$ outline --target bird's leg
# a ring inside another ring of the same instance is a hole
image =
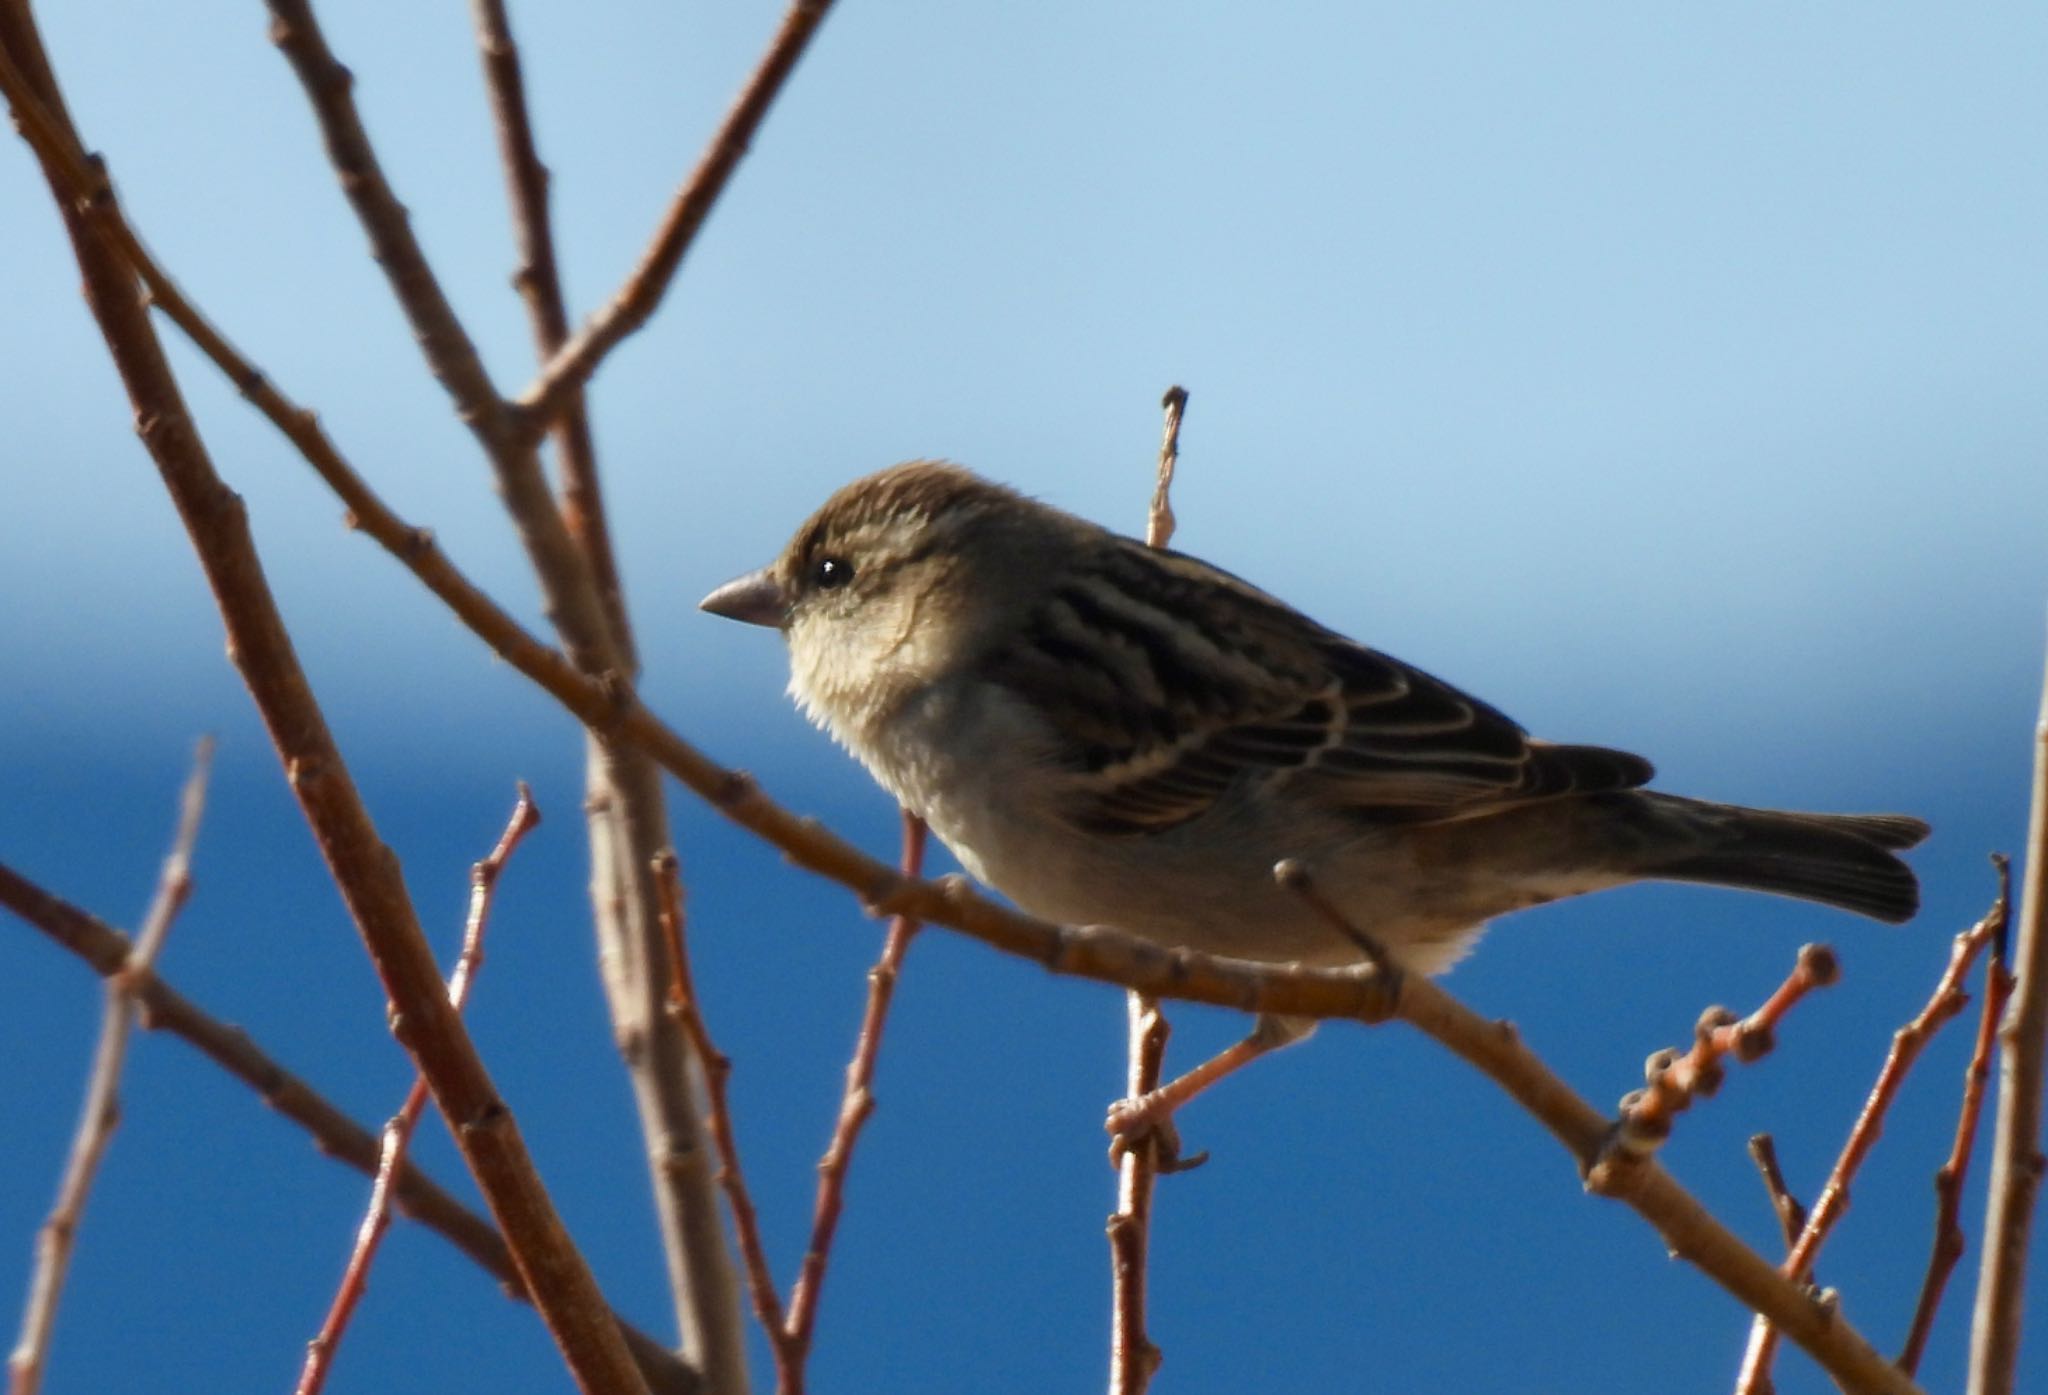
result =
[[[1316,1025],[1314,1020],[1261,1014],[1252,1032],[1240,1041],[1165,1084],[1143,1095],[1119,1100],[1110,1107],[1105,1127],[1113,1137],[1111,1152],[1113,1160],[1154,1130],[1170,1130],[1173,1113],[1195,1096],[1257,1058],[1310,1036]]]

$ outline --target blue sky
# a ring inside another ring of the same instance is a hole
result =
[[[653,324],[608,362],[592,402],[653,704],[688,735],[884,856],[895,815],[860,773],[785,707],[775,641],[693,611],[708,587],[763,560],[832,486],[897,458],[946,455],[1102,521],[1141,527],[1163,387],[1190,387],[1177,543],[1494,702],[1542,735],[1640,750],[1680,792],[1785,807],[1909,810],[1932,820],[1923,918],[1897,931],[1816,909],[1695,889],[1633,888],[1510,920],[1448,984],[1482,1012],[1511,1018],[1576,1088],[1606,1104],[1710,1002],[1752,1006],[1811,938],[1843,952],[1844,982],[1800,1009],[1775,1056],[1682,1120],[1666,1160],[1727,1221],[1768,1249],[1775,1232],[1742,1142],[1773,1130],[1796,1189],[1813,1192],[1885,1047],[1991,889],[1983,854],[2018,844],[2044,627],[2048,330],[2040,10],[2030,7],[951,5],[846,3],[828,22]],[[137,443],[32,161],[0,143],[0,379],[10,386],[0,533],[0,857],[116,922],[140,917],[193,737],[223,740],[195,899],[170,940],[164,972],[370,1121],[394,1109],[406,1080],[375,986],[232,671],[189,549]],[[1743,1317],[1620,1209],[1583,1198],[1562,1154],[1480,1080],[1404,1030],[1330,1030],[1192,1108],[1183,1129],[1216,1160],[1164,1190],[1154,1296],[1161,1388],[1728,1388]],[[453,947],[467,863],[489,845],[523,776],[550,817],[508,879],[472,1022],[571,1225],[619,1306],[659,1332],[664,1302],[637,1142],[589,959],[577,733],[361,538],[281,440],[173,336],[173,352],[219,468],[243,494],[307,667],[426,918]],[[819,1389],[1063,1391],[1099,1385],[1107,1323],[1101,1109],[1121,1078],[1121,1000],[934,932],[913,949],[814,1358]],[[480,582],[539,625],[534,591],[472,445],[419,365],[256,6],[108,3],[41,14],[74,110],[150,244],[193,296]],[[139,1043],[125,1121],[87,1221],[48,1390],[279,1388],[324,1306],[364,1189],[175,1041]],[[782,1275],[792,1272],[877,927],[674,794],[713,1026],[738,1064],[739,1124]],[[577,313],[611,291],[776,21],[773,5],[656,6],[515,7]],[[530,371],[496,158],[463,6],[355,2],[323,12],[393,182],[502,385]],[[539,1326],[431,1236],[400,1227],[334,1387],[567,1389]],[[0,1170],[0,1273],[21,1275],[67,1141],[100,999],[82,969],[17,926],[0,934],[6,1167]],[[1895,1350],[1916,1290],[1964,1052],[1957,1028],[1921,1064],[1821,1269],[1868,1335]],[[1970,1255],[1924,1373],[1934,1389],[1959,1384]],[[1228,1039],[1227,1014],[1182,1012],[1177,1059]],[[1780,1389],[1827,1388],[1791,1354]]]

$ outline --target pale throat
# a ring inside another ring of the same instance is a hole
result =
[[[885,729],[906,703],[954,671],[964,652],[956,608],[937,600],[937,589],[923,589],[918,594],[866,607],[856,614],[808,624],[803,632],[791,634],[789,692],[808,715],[865,760],[869,754],[862,747],[885,738]]]

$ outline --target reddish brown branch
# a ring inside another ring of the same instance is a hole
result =
[[[526,305],[540,360],[544,362],[567,340],[569,329],[549,210],[550,173],[538,154],[520,59],[503,0],[473,0],[472,9],[506,178],[519,264],[512,281]],[[626,672],[636,672],[637,662],[597,472],[595,446],[580,385],[565,395],[552,427],[560,471],[561,512],[571,537],[589,562]]]
[[[312,1342],[297,1387],[297,1395],[317,1395],[324,1385],[340,1340],[367,1287],[368,1273],[391,1222],[394,1181],[405,1162],[409,1145],[427,1101],[427,1083],[417,1075],[397,1115],[386,1126],[369,1204],[331,1308]],[[514,810],[503,833],[489,854],[472,866],[470,903],[459,957],[447,983],[448,1000],[455,1012],[462,1012],[474,976],[482,961],[482,942],[496,885],[507,861],[525,835],[541,820],[526,783],[520,782]]]
[[[2028,836],[2022,859],[2023,883],[2010,961],[2014,980],[2013,995],[1998,1032],[2000,1068],[1997,1113],[1990,1154],[1984,1249],[1972,1326],[1970,1395],[2012,1395],[2022,1330],[2029,1242],[2040,1184],[2048,1163],[2042,1152],[2044,1088],[2048,1088],[2048,679],[2044,679],[2042,703],[2037,716]]]
[[[595,731],[586,750],[586,806],[593,865],[593,908],[609,1003],[650,1147],[660,1228],[678,1319],[714,1390],[737,1395],[746,1383],[735,1283],[719,1230],[684,1045],[672,1021],[657,1009],[666,981],[650,861],[670,841],[657,770],[637,748],[618,747]],[[568,322],[548,208],[549,174],[538,153],[520,60],[502,0],[473,0],[473,9],[506,177],[520,264],[513,280],[527,306],[539,360],[545,361],[568,337]],[[591,672],[612,684],[637,676],[637,653],[610,535],[583,391],[567,397],[552,426],[560,470],[559,523],[584,563],[581,574],[541,578],[551,594],[563,596],[561,631],[572,653],[603,651],[605,668]],[[520,472],[520,508],[538,508],[539,492],[526,477],[526,454],[506,448],[499,469]],[[602,645],[584,631],[589,621],[582,597],[591,590],[608,632]],[[534,518],[521,529],[553,536],[555,520]]]
[[[1788,1250],[1795,1243],[1806,1222],[1807,1210],[1790,1191],[1777,1158],[1774,1141],[1769,1133],[1758,1133],[1749,1140],[1749,1151],[1758,1168],[1774,1211],[1780,1223]]]
[[[1357,948],[1363,960],[1397,988],[1403,976],[1400,968],[1377,940],[1352,923],[1343,910],[1320,890],[1308,865],[1300,859],[1290,857],[1277,862],[1273,869],[1274,880],[1282,888],[1302,901],[1315,912],[1338,934]]]
[[[644,1388],[602,1297],[548,1200],[508,1112],[451,1009],[392,854],[378,836],[308,684],[263,573],[241,500],[221,481],[194,426],[119,248],[104,241],[69,199],[61,171],[45,167],[81,268],[87,298],[133,406],[142,440],[177,506],[222,614],[231,655],[256,701],[304,814],[393,1003],[396,1031],[426,1075],[465,1156],[513,1248],[530,1290],[577,1379],[588,1389],[633,1391]],[[0,46],[46,110],[62,122],[63,107],[31,18],[25,7],[0,7]],[[74,132],[63,128],[69,150],[82,150]]]
[[[1723,1007],[1705,1009],[1696,1025],[1693,1046],[1682,1054],[1668,1048],[1655,1053],[1645,1062],[1646,1085],[1622,1099],[1613,1145],[1636,1154],[1655,1149],[1669,1136],[1673,1120],[1698,1097],[1714,1095],[1725,1078],[1725,1061],[1731,1057],[1746,1064],[1759,1059],[1773,1048],[1778,1024],[1809,991],[1832,984],[1839,975],[1839,965],[1831,948],[1811,943],[1800,949],[1793,970],[1769,999],[1747,1018],[1738,1020]]]
[[[892,918],[879,960],[869,973],[867,999],[832,1136],[820,1161],[811,1235],[791,1297],[784,1327],[794,1368],[800,1376],[809,1353],[822,1285],[844,1203],[846,1180],[859,1136],[876,1107],[872,1084],[884,1030],[906,951],[920,927],[916,919],[901,914]],[[903,810],[900,867],[905,877],[920,877],[928,830],[921,817]]]
[[[552,358],[517,400],[531,434],[545,428],[594,372],[606,353],[646,322],[660,302],[682,260],[758,130],[769,109],[830,8],[832,0],[794,0],[763,57],[688,178],[671,203],[649,247],[617,293]]]
[[[1842,1150],[1781,1268],[1786,1277],[1796,1282],[1808,1282],[1821,1244],[1850,1205],[1851,1182],[1882,1132],[1884,1119],[1911,1067],[1935,1032],[1964,1009],[1968,1000],[1961,986],[1974,959],[1993,935],[2002,932],[2007,906],[2002,892],[1984,919],[1955,937],[1947,966],[1923,1009],[1895,1032],[1885,1061]],[[1766,1395],[1778,1337],[1770,1322],[1761,1315],[1754,1320],[1736,1387],[1738,1395]]]
[[[1161,443],[1156,471],[1155,488],[1148,513],[1147,542],[1152,548],[1168,547],[1176,527],[1176,520],[1171,505],[1170,492],[1177,468],[1181,425],[1189,395],[1184,387],[1176,385],[1169,388],[1162,398],[1163,419]]]
[[[1179,1146],[1169,1123],[1131,1146],[1111,1149],[1118,1169],[1117,1206],[1105,1225],[1111,1252],[1112,1297],[1109,1389],[1112,1395],[1142,1395],[1164,1357],[1147,1332],[1146,1310],[1150,1223],[1157,1179],[1163,1163],[1173,1162]],[[1170,1026],[1154,997],[1135,991],[1127,993],[1127,1100],[1141,1100],[1160,1087]],[[1176,527],[1170,496],[1179,458],[1179,438],[1188,392],[1176,384],[1162,396],[1162,431],[1145,539],[1152,548],[1168,547]]]
[[[289,61],[306,92],[342,190],[370,239],[373,253],[409,319],[431,369],[471,418],[472,429],[493,434],[503,428],[501,407],[479,353],[442,288],[410,226],[410,215],[383,173],[354,100],[355,77],[331,52],[307,0],[264,0],[271,14],[270,38]]]
[[[1171,1153],[1179,1151],[1169,1123],[1119,1151],[1117,1207],[1105,1224],[1111,1252],[1112,1295],[1109,1392],[1113,1395],[1138,1395],[1146,1389],[1164,1357],[1149,1335],[1146,1322],[1150,1225],[1157,1179]],[[1132,991],[1126,995],[1128,1025],[1126,1098],[1142,1099],[1160,1086],[1171,1027],[1152,996]]]
[[[142,1026],[181,1038],[230,1075],[248,1085],[261,1101],[307,1132],[321,1152],[374,1179],[381,1151],[377,1134],[348,1117],[307,1082],[285,1068],[241,1030],[206,1012],[152,972],[135,983]],[[395,1190],[399,1210],[445,1238],[520,1302],[532,1303],[504,1239],[489,1219],[472,1211],[409,1160],[398,1173]],[[80,959],[103,978],[118,975],[131,953],[127,937],[0,863],[0,905]],[[621,1330],[656,1395],[696,1395],[698,1379],[667,1347],[620,1319]]]
[[[549,612],[578,668],[594,675],[620,671],[594,583],[555,509],[531,442],[512,429],[511,415],[412,231],[408,214],[381,168],[354,101],[354,77],[332,52],[308,0],[264,0],[272,15],[271,37],[300,80],[343,190],[369,239],[378,264],[409,321],[427,363],[489,459],[505,503],[542,585]]]
[[[687,949],[679,861],[671,850],[657,857],[654,868],[661,898],[661,925],[668,942],[671,977],[668,1008],[691,1043],[705,1075],[709,1130],[721,1164],[714,1178],[726,1195],[754,1309],[775,1356],[779,1388],[789,1388],[790,1356],[781,1303],[765,1253],[758,1221],[739,1157],[728,1092],[732,1063],[713,1043],[694,986]]]
[[[2013,989],[2013,979],[2004,962],[2005,918],[2009,897],[2009,860],[2002,855],[1993,855],[2000,888],[1991,914],[1999,922],[1990,932],[1991,940],[1977,1034],[1965,1074],[1956,1130],[1950,1154],[1934,1176],[1937,1211],[1929,1263],[1906,1340],[1897,1364],[1909,1374],[1917,1372],[1948,1280],[1964,1252],[1966,1241],[1960,1223],[1962,1193],[1973,1149],[1999,1021]]]
[[[107,978],[102,1023],[81,1115],[51,1213],[38,1233],[35,1264],[19,1338],[8,1360],[11,1395],[37,1395],[47,1361],[49,1341],[87,1198],[118,1121],[120,1081],[143,982],[148,982],[170,925],[191,894],[191,857],[203,814],[213,744],[209,737],[200,741],[192,771],[182,791],[176,831],[143,925],[122,967]]]

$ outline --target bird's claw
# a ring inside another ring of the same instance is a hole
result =
[[[1112,1138],[1108,1151],[1112,1167],[1120,1167],[1124,1157],[1144,1148],[1150,1150],[1154,1169],[1162,1175],[1188,1171],[1204,1164],[1210,1156],[1206,1150],[1183,1157],[1181,1140],[1170,1109],[1155,1095],[1121,1099],[1110,1105],[1105,1125]]]

